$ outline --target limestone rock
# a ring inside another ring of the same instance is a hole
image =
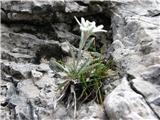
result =
[[[68,57],[68,47],[63,46],[62,42],[69,42],[77,48],[80,37],[79,28],[74,18],[74,16],[86,18],[91,21],[96,21],[96,25],[103,24],[105,29],[109,32],[102,36],[100,34],[96,36],[96,43],[98,51],[103,46],[102,52],[106,54],[106,59],[112,56],[118,67],[120,76],[105,80],[104,87],[106,94],[106,98],[104,103],[105,109],[93,102],[82,105],[77,111],[77,119],[95,119],[126,120],[130,119],[145,120],[155,120],[160,119],[160,82],[159,78],[160,50],[159,34],[160,26],[159,22],[160,16],[160,2],[157,0],[114,0],[107,1],[103,0],[99,1],[82,0],[76,1],[66,1],[62,0],[58,1],[46,0],[46,2],[37,0],[29,1],[20,0],[22,1],[1,1],[1,60],[1,97],[0,95],[1,106],[0,110],[2,120],[10,120],[15,119],[22,120],[26,119],[31,120],[72,119],[73,119],[73,109],[67,108],[62,104],[57,104],[56,108],[54,107],[59,94],[56,83],[64,82],[64,79],[57,75],[47,66],[49,61],[52,57],[58,60]],[[126,74],[134,77],[122,81],[119,85],[120,77]],[[38,80],[31,76],[31,71],[38,73]],[[106,48],[110,48],[108,54],[104,52]],[[105,111],[109,118],[104,115]]]
[[[134,120],[136,119],[141,120],[150,120],[150,119],[154,120],[158,120],[158,119],[154,114],[153,112],[147,104],[144,98],[139,94],[138,94],[130,88],[128,81],[127,82],[126,78],[123,78],[123,79],[120,85],[113,90],[107,97],[104,102],[105,109],[110,119],[117,120],[121,119],[124,120],[129,120],[127,119]]]
[[[36,68],[36,65],[30,64],[21,64],[23,63],[19,64],[21,63],[18,64],[13,62],[7,63],[8,62],[4,62],[0,65],[2,66],[2,71],[10,75],[15,78],[20,79],[26,79],[31,77],[31,70]]]
[[[41,78],[43,75],[44,74],[35,70],[32,70],[31,73],[34,79],[35,78]]]
[[[133,78],[129,80],[131,86],[126,89],[123,82],[114,90],[111,93],[106,99],[105,103],[106,107],[107,115],[108,113],[111,119],[119,119],[119,117],[124,120],[127,119],[160,119],[159,108],[158,103],[159,105],[159,90],[160,92],[159,85],[159,64],[160,60],[159,58],[160,54],[159,43],[160,34],[158,34],[159,28],[160,30],[159,23],[159,9],[160,3],[149,0],[145,1],[141,0],[137,2],[136,0],[128,1],[121,1],[114,0],[112,3],[112,7],[115,7],[115,13],[112,17],[113,40],[113,44],[114,52],[112,53],[113,57],[117,64],[125,73],[133,76]],[[139,110],[144,112],[140,112],[142,116],[137,115]],[[118,93],[124,95],[120,97]],[[146,105],[142,107],[142,103]],[[118,100],[117,102],[115,97],[119,97],[116,99]],[[129,94],[126,97],[125,94]],[[111,100],[114,100],[111,104]],[[107,106],[110,107],[107,110]],[[124,110],[120,110],[121,107]],[[129,112],[125,111],[129,109]],[[133,109],[130,108],[132,105]],[[138,95],[140,93],[141,97]],[[118,4],[120,5],[118,8]],[[150,109],[148,112],[148,108]],[[135,112],[131,113],[135,110]],[[155,8],[156,10],[152,9]],[[123,103],[120,102],[123,101]]]
[[[66,4],[65,11],[66,13],[71,12],[86,12],[87,11],[87,7],[83,6],[80,6],[78,3],[74,2],[67,2]]]

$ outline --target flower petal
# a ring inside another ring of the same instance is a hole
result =
[[[89,23],[91,24],[88,26],[88,30],[91,31],[96,28],[95,24],[96,24],[94,21]]]
[[[91,22],[87,20],[86,21],[86,27],[88,27],[89,26]]]
[[[89,26],[93,26],[96,27],[96,25],[95,21],[94,21],[90,23],[91,25]]]
[[[77,18],[78,17],[74,16],[75,19],[80,26],[81,26],[81,24]]]
[[[82,16],[81,20],[81,24],[82,26],[86,26],[86,23],[84,18]]]
[[[100,30],[101,28],[102,30],[104,26],[102,25],[98,25],[100,26],[95,27]]]
[[[107,32],[107,30],[102,30],[104,29],[99,30],[97,29],[93,29],[92,33],[93,31],[93,33],[100,32]]]
[[[88,31],[88,28],[86,27],[81,26],[80,29],[82,31]]]

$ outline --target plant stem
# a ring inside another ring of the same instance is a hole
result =
[[[76,117],[77,109],[76,105],[77,103],[76,94],[74,89],[74,85],[71,85],[71,93],[73,93],[74,99],[74,120]]]
[[[76,70],[77,70],[78,66],[79,63],[82,58],[84,52],[82,52],[83,49],[87,40],[90,35],[86,32],[82,31],[84,32],[81,32],[81,38],[79,46],[78,54],[78,58],[77,61],[75,68],[76,66]]]

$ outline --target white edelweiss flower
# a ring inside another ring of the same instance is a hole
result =
[[[80,26],[80,30],[83,31],[87,31],[91,33],[102,32],[108,32],[102,28],[105,26],[101,25],[100,25],[96,27],[96,25],[95,21],[91,22],[87,20],[85,22],[85,20],[82,16],[81,20],[81,24],[79,21],[77,18],[77,17],[74,16],[74,17],[79,25]]]

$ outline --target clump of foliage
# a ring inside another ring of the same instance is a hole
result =
[[[87,19],[85,22],[84,18],[81,18],[81,24],[75,16],[76,20],[80,26],[81,33],[81,37],[78,50],[78,54],[74,51],[72,46],[70,44],[70,52],[72,56],[73,60],[72,64],[63,64],[58,62],[54,60],[50,61],[51,64],[55,66],[61,71],[66,73],[67,77],[65,81],[59,85],[59,90],[61,90],[61,94],[58,100],[60,100],[67,104],[68,107],[71,103],[74,103],[74,110],[76,111],[77,107],[77,102],[81,103],[86,102],[91,100],[95,100],[96,102],[101,104],[103,102],[104,96],[104,92],[102,88],[103,86],[103,80],[106,78],[107,74],[107,70],[109,69],[109,65],[105,64],[102,56],[90,58],[84,58],[83,56],[85,51],[87,51],[91,46],[95,39],[91,36],[95,34],[97,32],[106,32],[106,30],[103,30],[103,25],[97,26],[96,28],[96,23],[94,22],[89,22]],[[76,112],[74,114],[74,116],[76,116]]]

